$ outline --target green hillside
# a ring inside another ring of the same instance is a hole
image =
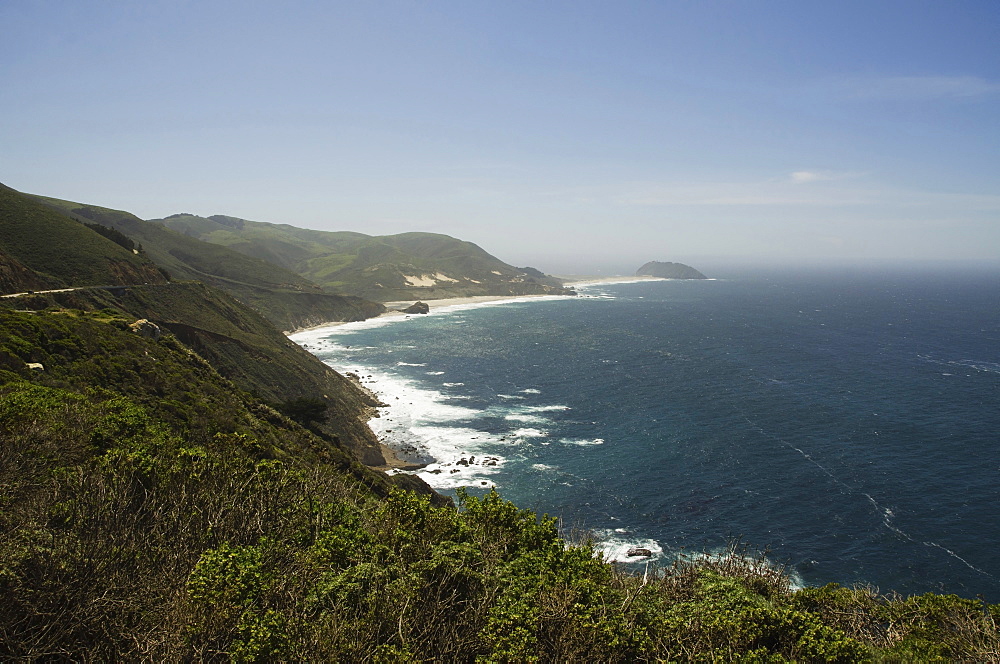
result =
[[[250,256],[276,263],[330,290],[348,293],[381,302],[480,295],[560,294],[572,292],[563,289],[560,281],[530,268],[517,268],[503,262],[472,243],[435,233],[409,233],[387,236],[370,236],[359,233],[315,231],[286,225],[251,221],[220,215],[205,218],[184,213],[153,221],[181,233],[230,248]]]
[[[74,218],[117,230],[141,246],[145,255],[169,272],[173,278],[199,280],[222,289],[258,311],[283,330],[292,330],[332,321],[361,320],[378,315],[385,309],[373,302],[360,298],[329,293],[313,282],[272,262],[254,258],[220,245],[203,241],[161,225],[144,221],[127,212],[40,196],[34,196],[37,200]]]
[[[148,283],[165,283],[168,279],[148,258],[120,245],[96,231],[51,209],[45,205],[0,184],[0,255],[0,269],[8,283],[2,284],[6,292],[15,292],[21,285],[17,280],[24,279],[38,286],[94,286]],[[21,268],[27,268],[38,274],[30,278]]]
[[[147,319],[158,325],[210,362],[214,369],[244,391],[276,407],[301,399],[318,400],[325,418],[312,425],[317,433],[335,441],[364,463],[374,466],[385,464],[379,445],[366,423],[375,402],[372,397],[287,338],[259,314],[218,290],[197,282],[176,282],[157,286],[137,286],[119,291],[91,290],[38,294],[0,301],[4,305],[17,309],[107,311],[132,319]]]

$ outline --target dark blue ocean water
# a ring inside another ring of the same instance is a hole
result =
[[[388,405],[372,426],[388,442],[432,463],[418,473],[445,493],[460,485],[482,490],[493,486],[518,505],[561,517],[565,526],[591,529],[610,557],[621,559],[629,545],[650,547],[664,564],[680,552],[719,552],[735,537],[787,565],[801,584],[866,583],[903,593],[950,592],[1000,601],[1000,277],[995,273],[896,273],[788,272],[756,273],[713,281],[663,281],[583,287],[580,296],[435,310],[428,316],[379,320],[304,333],[294,338],[337,369],[357,371]]]

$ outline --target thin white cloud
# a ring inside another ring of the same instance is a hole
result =
[[[918,191],[873,185],[865,186],[838,184],[820,187],[799,186],[804,183],[815,182],[811,171],[801,171],[798,178],[749,182],[710,182],[628,183],[609,198],[616,204],[622,206],[664,207],[687,206],[757,206],[834,208],[859,207],[905,210],[937,208],[965,210],[969,212],[1000,212],[1000,195],[988,194]],[[826,179],[841,180],[852,177],[857,174],[832,174]]]
[[[813,171],[796,171],[790,174],[790,178],[793,183],[808,183],[820,181],[826,181],[836,179],[836,177],[828,173]]]
[[[796,184],[802,184],[827,181],[833,181],[857,178],[865,174],[858,172],[837,172],[831,171],[801,170],[790,173],[788,177],[789,181]]]
[[[995,82],[976,76],[965,75],[959,76],[929,76],[848,77],[830,81],[820,86],[827,89],[839,98],[849,100],[900,101],[923,101],[971,98],[1000,93],[1000,82]]]

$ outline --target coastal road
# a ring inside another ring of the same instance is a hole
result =
[[[94,286],[74,287],[58,289],[31,291],[0,295],[0,298],[13,298],[31,295],[70,292],[85,290],[123,290],[133,288],[144,288],[170,286],[174,285],[174,282],[162,284],[144,284],[122,285]]]

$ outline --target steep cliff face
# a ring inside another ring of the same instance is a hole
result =
[[[645,264],[636,271],[636,276],[649,276],[661,278],[678,279],[706,279],[707,277],[699,271],[689,266],[680,263],[668,262],[650,261]]]
[[[58,281],[54,279],[47,279],[43,278],[15,258],[0,251],[0,293],[14,293],[58,287]]]

